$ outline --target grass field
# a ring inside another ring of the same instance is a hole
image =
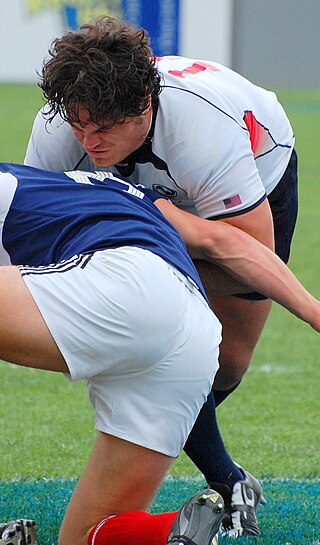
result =
[[[310,513],[308,498],[312,497],[314,506],[320,495],[320,398],[319,394],[320,356],[319,336],[309,327],[275,304],[249,371],[241,386],[219,409],[218,413],[221,429],[231,455],[254,474],[266,480],[275,510],[281,518],[281,510],[291,506],[288,498],[279,503],[279,479],[290,479],[286,493],[292,494],[292,479],[311,479],[312,493],[300,494],[302,513]],[[0,445],[0,481],[51,478],[67,479],[67,484],[79,476],[94,439],[93,416],[84,383],[71,384],[63,377],[44,372],[24,369],[3,362],[0,367],[1,386],[0,407],[0,423],[2,434]],[[319,215],[320,201],[320,154],[319,143],[320,121],[320,90],[310,91],[279,91],[278,96],[285,107],[294,127],[299,161],[300,195],[300,213],[291,256],[290,266],[308,289],[319,299],[320,241]],[[0,85],[0,161],[22,162],[34,115],[43,102],[37,87]],[[275,541],[267,540],[268,545],[320,545],[320,537],[315,534],[320,524],[319,508],[316,514],[312,509],[316,526],[309,530],[309,535],[300,536],[297,527],[300,515],[295,515],[294,535],[289,535],[287,530]],[[198,472],[182,454],[172,467],[171,474],[177,478],[197,477]],[[270,522],[266,513],[264,521],[265,529],[269,528]],[[255,539],[249,543],[263,543]],[[42,543],[50,545],[49,538]]]

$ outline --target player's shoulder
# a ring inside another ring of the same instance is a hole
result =
[[[18,180],[24,176],[24,173],[28,172],[29,168],[29,167],[26,168],[25,166],[17,163],[0,162],[0,174],[1,178],[2,178],[9,175],[14,177]]]
[[[70,133],[72,132],[70,125],[63,120],[61,116],[57,113],[52,119],[49,114],[50,112],[50,107],[47,102],[37,113],[34,120],[33,124],[32,133],[39,132],[53,136],[59,128],[59,137],[60,139],[63,132]]]
[[[239,108],[239,94],[247,96],[251,93],[255,96],[255,86],[235,72],[223,65],[212,61],[181,57],[161,57],[158,63],[158,69],[162,76],[162,86],[159,98],[160,105],[168,110],[172,109],[172,114],[176,108],[176,116],[181,112],[191,120],[193,108],[207,112],[207,106],[231,113],[232,109]],[[241,116],[243,113],[243,108],[241,108]],[[213,114],[213,108],[210,113]]]
[[[236,72],[224,65],[213,60],[199,59],[189,57],[175,56],[159,57],[157,66],[162,78],[163,87],[172,85],[184,87],[200,86],[209,82],[211,86],[218,85],[225,80],[230,81],[236,80],[239,78],[245,79]]]
[[[38,113],[34,121],[30,138],[27,147],[24,162],[25,164],[49,170],[72,170],[85,154],[81,145],[74,136],[70,125],[57,115],[49,122],[47,115],[49,105],[45,105]]]
[[[198,59],[190,57],[178,56],[163,56],[156,58],[157,62],[157,66],[160,73],[169,74],[173,75],[176,77],[184,78],[188,76],[198,74],[207,70],[212,72],[228,70],[226,66],[211,60]]]

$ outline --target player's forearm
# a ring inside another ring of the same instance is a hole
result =
[[[302,285],[295,276],[276,254],[239,229],[225,224],[216,222],[213,238],[202,242],[202,248],[206,255],[206,260],[216,263],[239,281],[252,289],[261,293],[277,302],[301,319],[307,322],[318,331],[320,331],[320,304]]]
[[[320,304],[302,285],[290,270],[274,252],[240,229],[222,221],[209,221],[180,210],[169,202],[161,198],[155,203],[162,212],[181,234],[193,259],[205,260],[219,266],[239,282],[247,287],[252,291],[257,291],[277,302],[320,332]]]
[[[199,274],[207,295],[212,298],[216,296],[237,294],[238,293],[247,293],[252,291],[249,287],[245,286],[228,273],[228,271],[223,269],[211,261],[199,260],[195,259],[194,262]]]

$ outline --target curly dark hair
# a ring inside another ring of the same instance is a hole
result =
[[[49,52],[50,57],[43,65],[39,85],[48,104],[46,116],[49,123],[58,114],[69,123],[78,123],[83,126],[91,122],[101,127],[108,128],[123,121],[127,117],[139,116],[148,108],[150,95],[157,97],[160,92],[161,77],[157,70],[148,35],[146,31],[111,17],[103,16],[91,24],[85,24],[75,31],[69,31],[52,42]],[[85,107],[88,112],[88,118],[85,124],[79,119],[78,106]]]

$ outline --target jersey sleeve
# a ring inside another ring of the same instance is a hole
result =
[[[30,166],[53,171],[63,171],[75,169],[77,164],[81,159],[85,153],[83,148],[73,135],[71,127],[57,115],[51,123],[48,123],[44,115],[46,110],[46,105],[38,113],[34,121],[24,160],[24,164]],[[83,169],[88,166],[84,164]]]
[[[151,189],[138,185],[139,189],[142,189],[143,193],[154,203],[156,201],[160,199],[164,199],[169,200],[169,198],[161,195]]]

